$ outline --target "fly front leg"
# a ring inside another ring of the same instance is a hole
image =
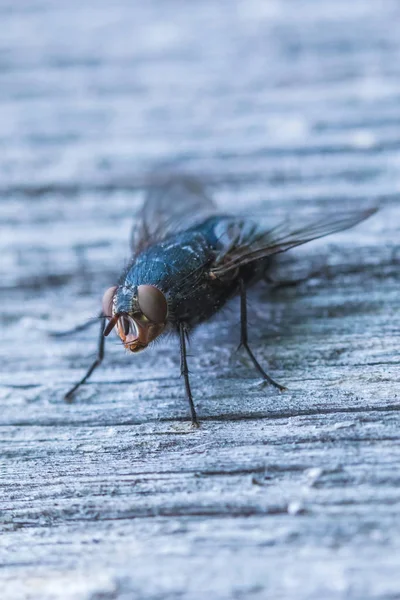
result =
[[[243,280],[240,278],[240,296],[241,318],[241,338],[239,348],[243,347],[247,353],[256,369],[267,382],[283,392],[286,388],[274,380],[266,373],[258,362],[248,344],[247,312],[247,299],[246,288]]]
[[[190,383],[189,378],[189,372],[187,363],[186,346],[186,338],[187,330],[184,324],[180,323],[179,326],[180,346],[181,360],[181,375],[184,377],[186,394],[189,403],[191,414],[192,426],[198,428],[199,425],[191,391]]]
[[[64,399],[69,402],[72,400],[72,396],[78,388],[86,382],[93,372],[101,363],[104,357],[104,349],[105,341],[104,332],[106,317],[102,316],[100,320],[100,332],[98,341],[98,345],[97,356],[95,360],[92,364],[83,378],[79,381],[65,394]]]
[[[83,331],[87,329],[96,323],[97,318],[93,319],[93,318],[87,321],[76,326],[68,330],[64,331],[59,331],[49,332],[49,335],[56,338],[69,336]],[[97,317],[101,318],[103,314],[101,314]]]

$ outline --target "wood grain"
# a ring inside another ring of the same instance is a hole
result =
[[[131,2],[26,0],[17,2],[0,1],[0,223],[1,327],[0,432],[0,586],[2,599],[78,600],[278,598],[307,600],[400,598],[399,290],[400,188],[400,66],[399,7],[397,1],[305,1],[299,4],[293,0],[183,3],[178,0]],[[69,406],[62,395],[84,372],[96,350],[96,328],[59,340],[48,332],[71,327],[97,314],[104,289],[113,285],[128,256],[129,231],[150,174],[164,168],[201,176],[223,210],[240,211],[273,219],[378,204],[380,213],[355,229],[294,251],[276,266],[277,279],[318,273],[296,287],[259,286],[250,296],[250,339],[257,357],[288,390],[282,394],[262,385],[243,355],[234,352],[239,338],[238,301],[193,336],[189,358],[194,396],[202,426],[198,431],[191,430],[179,370],[178,342],[171,338],[138,357],[126,355],[114,339],[108,342],[105,363]]]

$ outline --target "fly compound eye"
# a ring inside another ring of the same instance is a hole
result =
[[[103,315],[110,319],[111,319],[112,315],[113,302],[113,298],[117,289],[117,286],[114,286],[107,289],[103,296],[102,303],[102,309]]]
[[[151,285],[140,285],[138,288],[138,304],[143,315],[150,321],[158,324],[165,323],[167,317],[168,307],[166,299],[163,293],[157,288]]]

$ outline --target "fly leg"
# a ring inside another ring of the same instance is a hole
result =
[[[304,277],[292,280],[277,280],[267,274],[264,274],[263,280],[268,284],[272,286],[274,290],[279,289],[298,286],[303,283],[307,281],[313,277],[317,277],[322,273],[319,271],[308,275]]]
[[[266,271],[264,272],[263,279],[267,284],[272,286],[274,290],[298,286],[314,278],[321,279],[328,274],[328,278],[333,278],[329,273],[328,267],[325,266],[310,272],[306,275],[295,279],[287,280],[277,280]]]
[[[72,400],[73,395],[78,388],[86,382],[93,372],[101,363],[104,357],[104,352],[105,338],[103,332],[104,332],[106,317],[102,316],[100,320],[101,321],[99,338],[98,343],[97,357],[88,370],[82,379],[80,380],[65,394],[64,399],[68,402]]]
[[[190,383],[189,378],[189,372],[187,363],[186,348],[186,340],[185,336],[187,332],[184,324],[180,323],[179,328],[180,343],[181,363],[181,375],[184,377],[186,394],[189,403],[191,414],[192,426],[198,428],[199,425],[191,391]]]
[[[275,381],[266,373],[258,362],[248,344],[247,315],[247,301],[246,288],[243,280],[240,278],[240,296],[241,318],[241,338],[239,348],[243,347],[246,351],[252,362],[255,367],[261,375],[263,379],[281,391],[284,391],[286,388]]]
[[[89,320],[74,327],[70,329],[65,331],[61,331],[49,332],[50,337],[57,337],[55,338],[62,337],[72,335],[76,333],[78,333],[87,329],[96,323],[97,319],[89,319]],[[99,318],[103,317],[99,314]]]

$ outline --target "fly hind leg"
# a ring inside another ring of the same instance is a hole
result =
[[[248,344],[247,312],[247,299],[246,288],[243,280],[241,278],[240,283],[240,296],[241,318],[241,340],[239,346],[239,348],[243,347],[257,370],[265,381],[272,385],[283,392],[286,388],[277,382],[268,375],[261,366],[254,355]]]
[[[82,379],[77,382],[64,396],[65,401],[70,402],[75,391],[82,385],[86,382],[93,372],[101,363],[104,357],[104,349],[105,341],[104,332],[106,317],[102,316],[100,320],[101,321],[99,338],[98,343],[97,357],[88,370]]]

